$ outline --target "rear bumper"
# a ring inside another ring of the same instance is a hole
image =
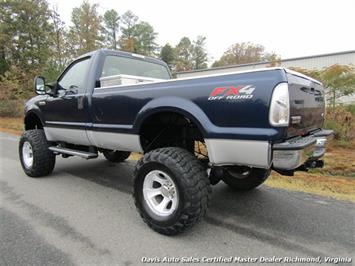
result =
[[[320,130],[306,137],[302,137],[294,138],[282,143],[274,144],[273,147],[273,168],[283,170],[293,170],[308,162],[315,161],[323,156],[325,152],[325,143],[333,138],[333,130]]]

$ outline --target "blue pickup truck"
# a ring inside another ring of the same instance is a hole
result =
[[[124,52],[101,49],[81,56],[70,64],[54,83],[46,83],[43,77],[35,77],[35,90],[38,95],[27,102],[25,108],[24,131],[19,144],[19,155],[23,169],[29,177],[38,177],[48,175],[54,170],[56,154],[63,157],[78,156],[88,159],[97,158],[101,152],[108,161],[121,162],[128,158],[132,151],[144,154],[136,165],[134,173],[134,194],[135,204],[144,221],[154,230],[165,235],[176,235],[196,223],[206,213],[212,186],[221,180],[235,190],[250,190],[262,184],[273,170],[284,175],[292,175],[296,171],[306,171],[310,168],[322,167],[326,140],[332,136],[332,131],[322,129],[325,113],[324,90],[320,82],[296,72],[282,68],[274,68],[190,78],[174,79],[165,63],[157,59]]]

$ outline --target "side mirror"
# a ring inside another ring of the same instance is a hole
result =
[[[45,80],[44,78],[40,76],[36,76],[34,80],[34,87],[36,94],[41,95],[43,95],[47,93],[46,91]]]

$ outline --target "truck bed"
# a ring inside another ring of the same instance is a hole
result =
[[[284,139],[309,132],[316,128],[320,128],[324,119],[324,94],[322,85],[318,82],[301,74],[282,68],[278,67],[231,73],[220,75],[215,75],[159,81],[143,84],[136,84],[101,87],[95,88],[92,97],[95,114],[93,123],[99,127],[103,124],[111,124],[122,125],[122,129],[130,127],[134,130],[134,126],[138,112],[142,112],[157,104],[167,105],[166,110],[180,109],[187,110],[193,108],[192,112],[200,122],[209,124],[210,128],[206,133],[207,137],[264,140],[280,140],[280,136]],[[291,108],[290,113],[291,121],[287,132],[281,129],[270,126],[268,119],[268,112],[273,88],[280,82],[289,82],[290,104]],[[240,90],[247,86],[255,88],[248,99],[241,97],[244,93],[236,93],[236,89]],[[121,112],[114,112],[118,105]],[[222,87],[219,93],[214,90]],[[149,106],[143,107],[150,102]]]

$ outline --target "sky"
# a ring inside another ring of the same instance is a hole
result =
[[[280,55],[282,59],[350,50],[355,50],[355,0],[282,0],[163,0],[89,0],[89,3],[99,3],[99,13],[103,14],[107,9],[115,9],[121,16],[125,11],[130,10],[142,20],[150,23],[158,34],[157,44],[162,45],[169,43],[175,46],[184,35],[194,40],[199,35],[205,36],[209,62],[216,60],[233,44],[237,42],[251,42],[263,45],[268,52],[275,52]],[[50,4],[56,6],[62,19],[69,27],[72,8],[80,6],[81,0],[49,0]]]

